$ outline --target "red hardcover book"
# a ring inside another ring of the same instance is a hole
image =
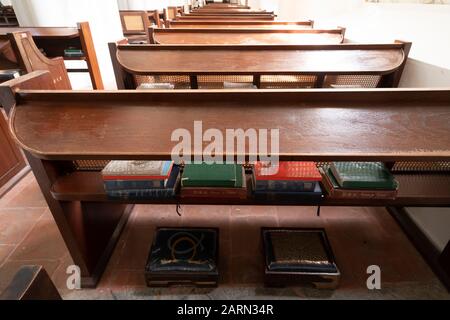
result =
[[[314,181],[321,181],[322,179],[321,175],[314,162],[285,161],[278,162],[278,168],[272,164],[268,164],[263,162],[256,162],[255,167],[255,176],[256,180],[284,180],[282,181],[291,180]]]

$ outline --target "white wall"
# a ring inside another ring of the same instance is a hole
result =
[[[277,0],[271,0],[279,4],[279,20],[314,19],[316,27],[331,27],[342,26],[347,27],[346,37],[353,41],[364,42],[386,42],[396,39],[405,40],[413,42],[411,53],[412,58],[441,67],[450,69],[450,46],[448,40],[450,36],[450,5],[400,4],[387,4],[367,3],[363,0]]]
[[[123,38],[119,14],[116,0],[104,0],[100,1],[84,0],[11,0],[18,19],[21,26],[62,26],[75,27],[78,22],[88,21],[90,26],[104,84],[106,89],[116,89],[115,79],[108,48],[108,42],[113,42]]]
[[[168,6],[169,1],[167,0],[118,0],[119,9],[122,10],[161,10],[166,7]]]

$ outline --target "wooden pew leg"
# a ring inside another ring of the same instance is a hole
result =
[[[63,205],[67,220],[75,239],[84,259],[83,263],[87,265],[88,273],[82,273],[81,284],[82,288],[94,288],[99,281],[106,267],[112,253],[123,229],[134,206],[132,205],[110,203],[78,202],[64,202]]]
[[[91,288],[96,286],[104,270],[122,231],[132,210],[133,205],[100,202],[58,201],[53,198],[50,191],[53,183],[71,162],[62,161],[56,165],[33,157],[29,152],[25,151],[26,156],[57,225],[74,262],[80,268],[81,276],[81,288]]]

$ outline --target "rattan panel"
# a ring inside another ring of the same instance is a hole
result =
[[[277,89],[298,88],[314,88],[318,76],[312,75],[262,75],[261,78],[261,89]]]
[[[198,87],[201,89],[224,89],[224,82],[240,83],[253,84],[253,76],[230,75],[197,75]]]
[[[175,89],[189,89],[191,88],[190,84],[190,80],[189,76],[179,75],[148,75],[150,76],[142,75],[134,75],[136,86],[137,87],[142,84],[147,83],[169,83],[174,85]]]
[[[103,169],[109,162],[109,160],[77,160],[73,161],[76,170],[81,171],[99,171]]]
[[[326,75],[323,86],[325,88],[376,88],[382,76],[376,75]]]
[[[126,31],[145,31],[145,28],[143,20],[141,15],[126,15],[122,17],[125,25]]]
[[[396,162],[393,167],[391,171],[400,172],[450,172],[450,161],[440,161],[438,162]]]

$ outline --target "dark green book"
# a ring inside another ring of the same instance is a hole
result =
[[[242,171],[242,166],[235,164],[187,164],[184,169],[182,179],[181,181],[182,187],[242,187],[243,182]]]
[[[397,187],[397,183],[393,176],[382,162],[331,162],[330,169],[335,179],[341,188],[350,189],[382,189],[395,190]]]

